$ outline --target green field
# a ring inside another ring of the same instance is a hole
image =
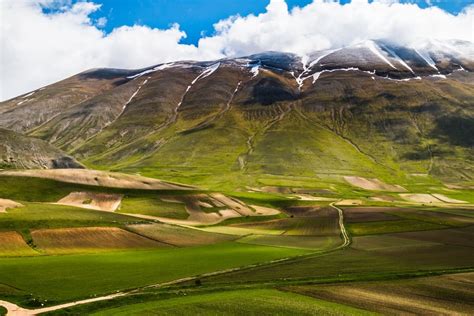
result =
[[[368,315],[370,314],[361,310],[344,305],[316,299],[301,295],[269,289],[263,289],[259,290],[245,290],[192,295],[160,300],[137,304],[132,304],[127,306],[101,310],[91,314],[94,315],[142,315],[146,314],[161,315],[216,315],[220,314],[233,315],[312,315]]]
[[[186,212],[184,203],[175,203],[163,201],[158,197],[127,197],[122,200],[120,208],[118,212],[122,213],[139,214],[180,219],[185,219],[190,215]]]
[[[241,238],[237,242],[244,243],[262,245],[291,248],[297,248],[317,250],[328,250],[337,247],[341,242],[340,237],[328,237],[306,236],[266,235],[252,235]]]
[[[207,232],[202,230],[173,225],[163,224],[144,224],[140,225],[133,225],[127,226],[127,229],[131,231],[155,240],[171,245],[180,247],[212,244],[237,239],[237,237],[227,234]]]
[[[252,270],[233,272],[223,275],[206,278],[202,282],[223,286],[230,286],[239,284],[264,283],[276,284],[288,282],[337,282],[343,280],[363,280],[383,277],[387,278],[394,277],[408,273],[414,273],[425,272],[474,268],[474,253],[464,246],[456,246],[452,245],[446,246],[441,244],[437,245],[426,243],[420,247],[395,247],[399,241],[395,240],[393,244],[388,243],[385,248],[369,251],[349,248],[344,250],[314,256],[292,262],[277,264],[271,266],[251,269]]]
[[[458,314],[465,315],[472,314],[474,307],[472,303],[474,299],[474,293],[471,289],[474,285],[474,273],[462,273],[458,274],[403,280],[394,280],[390,282],[381,281],[373,282],[363,282],[333,285],[305,286],[293,286],[284,289],[297,293],[316,298],[343,304],[382,314]]]
[[[78,227],[115,226],[144,222],[144,221],[136,218],[120,214],[90,210],[68,206],[57,205],[42,203],[24,203],[25,207],[9,209],[7,213],[0,214],[0,231],[5,230],[23,230],[45,228]]]
[[[348,228],[352,235],[358,236],[359,235],[363,235],[382,234],[400,232],[411,231],[430,230],[443,228],[447,228],[447,226],[431,223],[424,222],[413,220],[400,220],[396,221],[384,221],[376,222],[354,223],[348,225]]]
[[[39,254],[39,253],[30,247],[27,243],[23,236],[17,232],[13,231],[8,232],[0,232],[0,257],[25,256],[33,256]]]
[[[0,278],[1,282],[17,289],[23,295],[16,295],[10,298],[16,301],[22,301],[31,293],[36,297],[49,302],[70,301],[78,298],[89,297],[116,291],[158,283],[170,281],[181,278],[231,268],[293,256],[307,253],[307,251],[301,250],[260,246],[234,243],[224,243],[218,245],[177,249],[167,249],[152,251],[138,251],[118,252],[99,254],[31,257],[25,258],[0,258]]]

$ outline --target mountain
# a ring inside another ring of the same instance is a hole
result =
[[[358,44],[336,50],[318,51],[304,57],[282,52],[267,52],[244,57],[205,62],[184,61],[157,65],[137,70],[97,69],[88,71],[16,98],[0,103],[0,127],[47,141],[92,168],[139,172],[149,176],[212,187],[234,187],[293,184],[299,186],[331,187],[343,181],[343,176],[356,175],[379,178],[400,183],[440,181],[454,183],[474,181],[473,159],[474,155],[474,44],[462,41],[424,41],[413,47],[396,45],[387,41],[365,41]]]
[[[56,148],[52,145],[42,140],[22,135],[15,132],[0,128],[0,168],[36,168],[34,169],[43,168],[49,169],[54,168],[84,168],[75,159]]]

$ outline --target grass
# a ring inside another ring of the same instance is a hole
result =
[[[200,230],[178,226],[165,224],[146,224],[144,225],[133,225],[127,226],[127,229],[131,231],[155,240],[168,244],[180,247],[205,245],[219,243],[236,239],[236,237],[218,233],[208,232]]]
[[[472,247],[474,235],[474,226],[468,226],[470,227],[456,228],[451,228],[447,229],[413,232],[397,233],[392,236],[400,237],[405,239],[404,243],[410,244],[409,240],[413,240],[423,242],[429,242],[447,245],[447,246],[451,245],[458,246]]]
[[[387,174],[387,170],[374,163],[367,157],[361,154],[350,144],[336,134],[320,126],[301,118],[294,113],[290,113],[284,120],[274,125],[263,135],[256,140],[256,148],[249,161],[250,165],[249,172],[260,174],[293,175],[310,176],[321,173],[353,174],[382,175]]]
[[[72,184],[64,183],[51,180],[36,178],[6,176],[0,175],[0,193],[2,198],[6,198],[19,201],[34,201],[55,202],[68,194],[72,191],[77,190],[80,186]]]
[[[470,209],[460,209],[462,208],[457,209],[447,208],[449,209],[444,208],[442,209],[430,209],[430,211],[436,212],[436,211],[449,214],[453,214],[463,216],[474,218],[474,210]]]
[[[379,234],[383,234],[399,232],[415,231],[428,230],[447,228],[448,227],[438,224],[406,219],[408,220],[386,221],[365,222],[357,223],[352,223],[348,224],[348,230],[351,235],[357,236]]]
[[[172,195],[191,194],[194,192],[189,190],[185,191],[179,190],[149,190],[133,189],[111,188],[62,182],[46,179],[31,177],[25,177],[5,176],[0,174],[0,193],[1,197],[17,201],[44,202],[56,202],[70,193],[74,191],[81,191],[97,193],[101,193],[120,194],[125,196],[125,198],[153,198],[159,195]]]
[[[272,246],[280,247],[295,248],[309,249],[316,250],[327,250],[335,247],[342,243],[339,237],[326,237],[304,236],[271,235],[252,235],[250,236],[246,236],[238,240],[238,242],[252,244]]]
[[[403,238],[399,238],[400,234],[395,235],[372,235],[366,236],[354,237],[352,241],[352,248],[360,250],[372,251],[387,250],[392,250],[394,249],[399,250],[408,247],[422,247],[426,246],[441,245],[438,243],[427,241],[413,239]]]
[[[163,201],[158,197],[128,197],[123,199],[120,208],[118,212],[122,213],[139,214],[170,218],[179,219],[186,219],[190,216],[185,209],[185,203],[179,203],[167,202]]]
[[[175,133],[193,122],[179,119],[178,125],[145,137],[131,145],[109,152],[104,148],[105,154],[94,154],[82,162],[91,167],[98,169],[110,169],[142,174],[151,177],[197,185],[204,188],[226,191],[230,191],[247,186],[256,187],[264,185],[272,185],[321,189],[332,189],[339,193],[350,193],[355,191],[340,179],[340,175],[359,175],[379,178],[388,183],[395,183],[407,180],[402,170],[396,172],[376,163],[367,155],[358,151],[349,141],[322,125],[306,119],[292,110],[280,121],[272,125],[270,116],[257,120],[248,121],[240,111],[232,110],[227,113],[210,128],[187,134]],[[249,155],[247,167],[241,170],[238,157],[244,157],[248,149],[246,142],[250,136],[254,135],[254,151]],[[160,151],[152,151],[144,153],[136,148],[153,148],[155,142],[166,140],[160,147]],[[363,190],[359,190],[356,194],[368,194]],[[89,146],[94,149],[93,141]]]
[[[246,223],[239,224],[234,226],[244,228],[260,230],[281,231],[286,235],[295,235],[318,236],[338,235],[339,233],[338,219],[336,211],[332,209],[325,209],[317,211],[316,216],[295,218],[289,218],[266,221],[262,222]]]
[[[56,202],[70,193],[74,191],[81,191],[107,193],[113,193],[122,194],[127,193],[140,192],[140,190],[135,190],[119,189],[102,187],[77,184],[63,182],[46,179],[31,177],[20,177],[0,175],[0,193],[2,197],[18,201],[43,202]]]
[[[0,232],[0,257],[21,256],[28,256],[37,255],[38,253],[28,246],[24,239],[22,235],[16,232]]]
[[[460,274],[403,280],[352,283],[348,284],[309,286],[293,286],[286,289],[292,292],[351,306],[382,314],[470,314],[474,313],[474,307],[470,302],[474,301],[474,294],[472,290],[472,284],[474,280],[474,273],[464,273]]]
[[[279,208],[284,207],[288,205],[292,205],[296,202],[295,199],[289,197],[281,194],[277,194],[261,192],[253,192],[235,191],[227,192],[227,195],[234,197],[248,204],[252,204],[270,207],[275,208]]]
[[[285,218],[286,216],[285,214],[281,213],[276,215],[272,215],[264,216],[266,215],[252,216],[246,216],[231,218],[225,220],[217,224],[218,226],[222,226],[238,224],[247,223],[254,223],[270,221],[271,220]],[[204,225],[201,227],[213,227],[208,225],[204,226]]]
[[[446,213],[441,210],[437,212],[426,211],[420,210],[418,211],[414,210],[409,212],[406,211],[402,212],[386,212],[406,219],[421,221],[440,225],[457,227],[458,226],[466,226],[474,224],[474,219],[469,217],[453,214]]]
[[[396,240],[392,245],[388,244],[390,251],[382,249],[369,251],[353,249],[351,248],[321,255],[316,255],[294,261],[230,273],[223,275],[206,278],[202,280],[204,284],[229,287],[239,284],[265,283],[274,284],[289,280],[296,280],[312,282],[335,282],[350,279],[368,279],[382,275],[390,274],[395,276],[401,273],[453,269],[474,268],[474,253],[464,246],[444,245],[428,245],[421,247],[393,247],[401,245]]]
[[[0,316],[5,316],[7,313],[6,307],[5,309],[3,306],[0,306]]]
[[[238,315],[317,315],[363,315],[368,314],[361,310],[344,305],[316,299],[293,293],[284,292],[272,289],[259,289],[255,290],[245,290],[200,294],[140,303],[121,307],[101,310],[91,315],[142,315],[146,314],[161,315]]]
[[[138,220],[132,217],[115,213],[89,210],[74,207],[41,203],[23,203],[25,207],[9,209],[7,213],[0,213],[0,231],[22,230],[46,228],[79,227],[114,226],[119,226],[136,223],[145,223],[145,220]]]
[[[225,234],[240,236],[255,234],[266,235],[279,235],[284,233],[284,230],[266,229],[260,229],[249,227],[241,227],[231,226],[213,226],[203,227],[199,229],[210,232]]]
[[[114,252],[99,254],[30,257],[26,258],[8,258],[0,259],[0,283],[7,284],[22,291],[24,295],[14,295],[11,299],[17,302],[25,302],[29,297],[30,292],[35,297],[41,300],[48,300],[48,303],[78,299],[151,284],[169,281],[189,276],[262,262],[284,257],[289,257],[306,253],[304,250],[258,246],[230,242],[209,246],[149,251]],[[4,296],[0,291],[0,296]]]

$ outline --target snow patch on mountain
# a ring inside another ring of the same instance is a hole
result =
[[[417,54],[426,62],[429,66],[438,71],[438,68],[437,68],[435,63],[426,51],[421,51],[417,49],[414,49]]]
[[[252,74],[252,78],[256,77],[259,73],[260,66],[261,66],[259,62],[257,65],[253,66],[250,70],[250,71],[253,75]]]
[[[342,49],[333,49],[335,50],[330,50],[317,57],[317,58],[310,63],[309,67],[311,68],[316,65],[317,65],[319,61],[333,53],[338,51]]]
[[[22,97],[23,99],[27,98],[35,93],[37,91],[34,91]]]
[[[367,48],[378,57],[390,66],[391,68],[396,69],[397,69],[383,54],[378,48],[374,42],[375,41],[367,41],[364,43]]]
[[[128,105],[128,104],[132,102],[132,101],[136,96],[142,87],[147,83],[150,78],[149,76],[148,78],[141,83],[136,90],[131,96],[127,102],[123,105],[122,112],[123,113]]]
[[[195,84],[198,80],[205,78],[209,76],[213,73],[219,68],[220,64],[220,62],[218,62],[206,68],[199,76],[195,78],[191,84],[191,85]]]
[[[146,70],[137,74],[130,76],[126,77],[129,79],[133,79],[138,78],[144,75],[172,67],[175,64],[173,63],[167,63],[158,66],[151,69]]]
[[[384,49],[390,53],[398,62],[412,73],[415,74],[413,70],[402,58],[398,56],[395,51],[384,45],[381,45],[383,49]]]

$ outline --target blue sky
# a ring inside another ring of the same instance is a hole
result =
[[[95,0],[94,2],[102,4],[101,10],[91,16],[97,18],[103,16],[107,17],[107,24],[104,28],[105,32],[110,32],[114,28],[123,25],[132,25],[136,24],[145,25],[158,28],[167,28],[173,23],[179,23],[180,29],[185,31],[188,37],[181,42],[196,44],[202,34],[208,35],[212,35],[213,29],[213,24],[232,15],[240,14],[244,16],[252,13],[257,14],[264,12],[265,8],[268,4],[269,0]],[[289,7],[299,6],[303,6],[313,1],[310,0],[287,0]]]
[[[94,0],[95,3],[102,4],[101,10],[93,14],[92,18],[107,17],[107,23],[103,30],[110,32],[113,28],[125,25],[132,25],[136,24],[159,28],[167,28],[173,23],[178,23],[181,30],[186,32],[187,38],[182,40],[181,43],[196,44],[202,35],[213,35],[213,24],[232,15],[239,14],[243,16],[253,13],[258,14],[264,12],[269,0]],[[474,0],[401,0],[405,3],[417,3],[421,8],[429,7],[428,3],[437,6],[450,13],[457,14],[468,5],[474,3]],[[305,6],[313,0],[286,0],[288,7]],[[351,0],[340,0],[344,4]]]

